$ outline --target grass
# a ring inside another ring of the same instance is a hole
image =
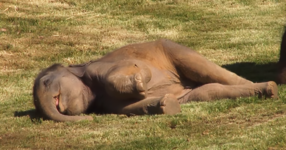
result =
[[[266,0],[262,1],[252,0],[149,0],[46,0],[1,0],[0,6],[0,149],[285,149],[286,145],[286,85],[279,86],[279,100],[261,100],[255,97],[251,98],[240,98],[236,100],[223,100],[211,102],[193,102],[182,106],[182,113],[173,116],[163,115],[127,117],[123,115],[100,115],[92,114],[94,121],[89,121],[61,123],[39,119],[35,112],[32,100],[32,87],[34,78],[41,69],[49,66],[54,63],[75,64],[98,58],[115,49],[127,44],[155,40],[161,38],[167,38],[192,48],[199,52],[210,60],[255,82],[275,80],[276,72],[276,63],[279,57],[280,42],[286,21],[286,3],[282,0]]]

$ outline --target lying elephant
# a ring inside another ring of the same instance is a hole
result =
[[[188,48],[168,40],[160,40],[152,42],[129,45],[118,49],[97,60],[83,64],[66,67],[59,64],[56,64],[42,71],[37,77],[35,81],[33,91],[34,103],[37,110],[41,111],[44,116],[55,121],[74,121],[88,119],[93,119],[89,116],[76,116],[82,113],[110,113],[131,115],[156,114],[175,114],[180,112],[180,104],[192,101],[207,101],[226,98],[233,99],[239,97],[248,97],[257,95],[261,97],[272,98],[278,98],[278,92],[276,83],[271,81],[262,83],[253,83],[211,62],[196,52]]]
[[[278,72],[279,70],[277,82],[281,84],[286,84],[286,28],[285,26],[285,31],[283,36],[282,39],[280,53],[280,58],[278,64]]]

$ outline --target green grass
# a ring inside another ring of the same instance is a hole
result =
[[[32,87],[34,78],[40,70],[54,63],[76,64],[96,59],[115,49],[127,44],[149,41],[164,38],[170,39],[194,49],[212,61],[246,78],[256,82],[275,80],[276,74],[276,63],[279,58],[279,51],[282,34],[286,23],[286,2],[282,0],[229,0],[122,0],[1,0],[0,5],[0,149],[165,149],[285,149],[286,145],[286,85],[279,86],[279,100],[261,100],[255,97],[251,98],[240,98],[236,100],[221,100],[213,102],[192,102],[188,104],[182,105],[182,113],[173,116],[163,115],[127,117],[123,115],[100,115],[92,114],[94,121],[60,123],[39,119],[34,109],[32,101]]]

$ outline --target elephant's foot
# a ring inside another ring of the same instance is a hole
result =
[[[146,97],[146,84],[142,79],[142,75],[139,73],[137,73],[137,75],[136,73],[134,77],[135,81],[135,87],[137,91],[140,96]]]
[[[270,82],[258,83],[257,83],[258,85],[260,90],[259,91],[259,98],[264,98],[262,97],[276,99],[280,98],[278,96],[278,88],[276,83],[272,81],[268,81]]]
[[[278,95],[278,88],[276,83],[272,81],[268,81],[270,82],[267,82],[266,88],[264,92],[265,92],[265,97],[268,98],[278,99],[279,98]]]
[[[167,114],[171,115],[176,114],[181,112],[180,104],[179,103],[176,97],[172,94],[167,94],[161,99],[160,104],[160,108],[163,114]]]

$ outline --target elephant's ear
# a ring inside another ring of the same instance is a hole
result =
[[[83,77],[83,76],[85,72],[85,65],[75,65],[67,67],[68,71],[69,71],[78,77]]]

